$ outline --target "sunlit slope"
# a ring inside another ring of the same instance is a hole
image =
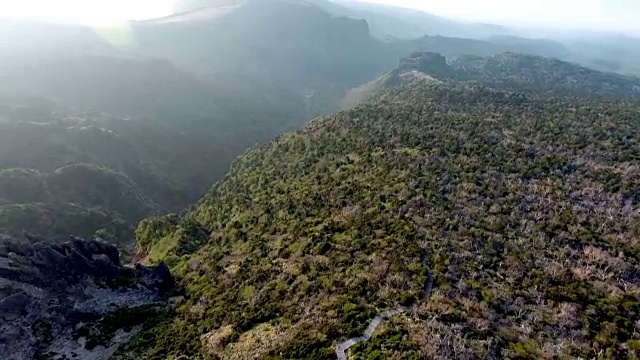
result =
[[[639,338],[634,329],[640,310],[637,239],[640,229],[637,168],[640,150],[633,138],[638,132],[640,110],[636,104],[507,93],[481,87],[426,82],[383,93],[377,100],[331,117],[315,121],[302,130],[253,149],[237,160],[228,175],[191,211],[181,218],[156,218],[143,222],[138,230],[139,251],[149,261],[168,260],[180,278],[186,295],[174,319],[149,331],[127,349],[151,359],[206,354],[223,358],[334,358],[336,345],[360,334],[378,312],[401,305],[420,304],[414,315],[400,315],[381,327],[370,342],[351,348],[352,356],[406,359],[442,357],[451,359],[588,357],[597,352],[616,358],[633,358]],[[430,267],[434,274],[433,293],[427,303],[419,303]]]

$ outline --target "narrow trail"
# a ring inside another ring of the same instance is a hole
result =
[[[348,360],[347,353],[350,347],[351,347],[359,342],[365,342],[369,340],[380,324],[384,319],[392,317],[402,313],[410,311],[413,307],[397,307],[397,308],[386,310],[378,314],[368,325],[362,336],[349,339],[338,345],[336,350],[337,360]],[[423,301],[427,301],[431,293],[433,282],[432,270],[428,269],[428,281],[424,292]]]

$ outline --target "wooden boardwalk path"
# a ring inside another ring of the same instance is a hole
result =
[[[368,325],[362,336],[349,339],[338,345],[336,350],[337,360],[348,360],[348,356],[347,356],[349,348],[359,342],[365,342],[369,340],[382,321],[383,320],[411,310],[409,307],[399,307],[383,311],[376,316]],[[431,292],[433,284],[433,279],[431,269],[428,272],[428,280],[423,297],[423,301],[427,301]]]

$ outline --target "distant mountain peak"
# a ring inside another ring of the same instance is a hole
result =
[[[399,69],[404,70],[417,70],[423,72],[432,72],[436,73],[441,72],[448,72],[449,68],[445,57],[438,53],[430,52],[414,52],[409,56],[400,60],[400,64]]]
[[[247,1],[245,0],[178,0],[174,7],[174,14],[180,14],[200,10],[207,8],[223,7],[232,6],[237,6]]]
[[[441,83],[442,81],[437,79],[446,79],[450,74],[450,69],[446,58],[439,53],[431,52],[415,52],[407,57],[400,60],[398,67],[383,78],[382,87],[395,87],[418,80],[422,81],[426,80],[433,83]]]

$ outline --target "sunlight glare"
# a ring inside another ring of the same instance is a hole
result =
[[[61,23],[71,23],[87,25],[99,25],[123,23],[129,20],[139,20],[166,16],[172,13],[175,0],[0,0],[0,17],[26,18]]]

